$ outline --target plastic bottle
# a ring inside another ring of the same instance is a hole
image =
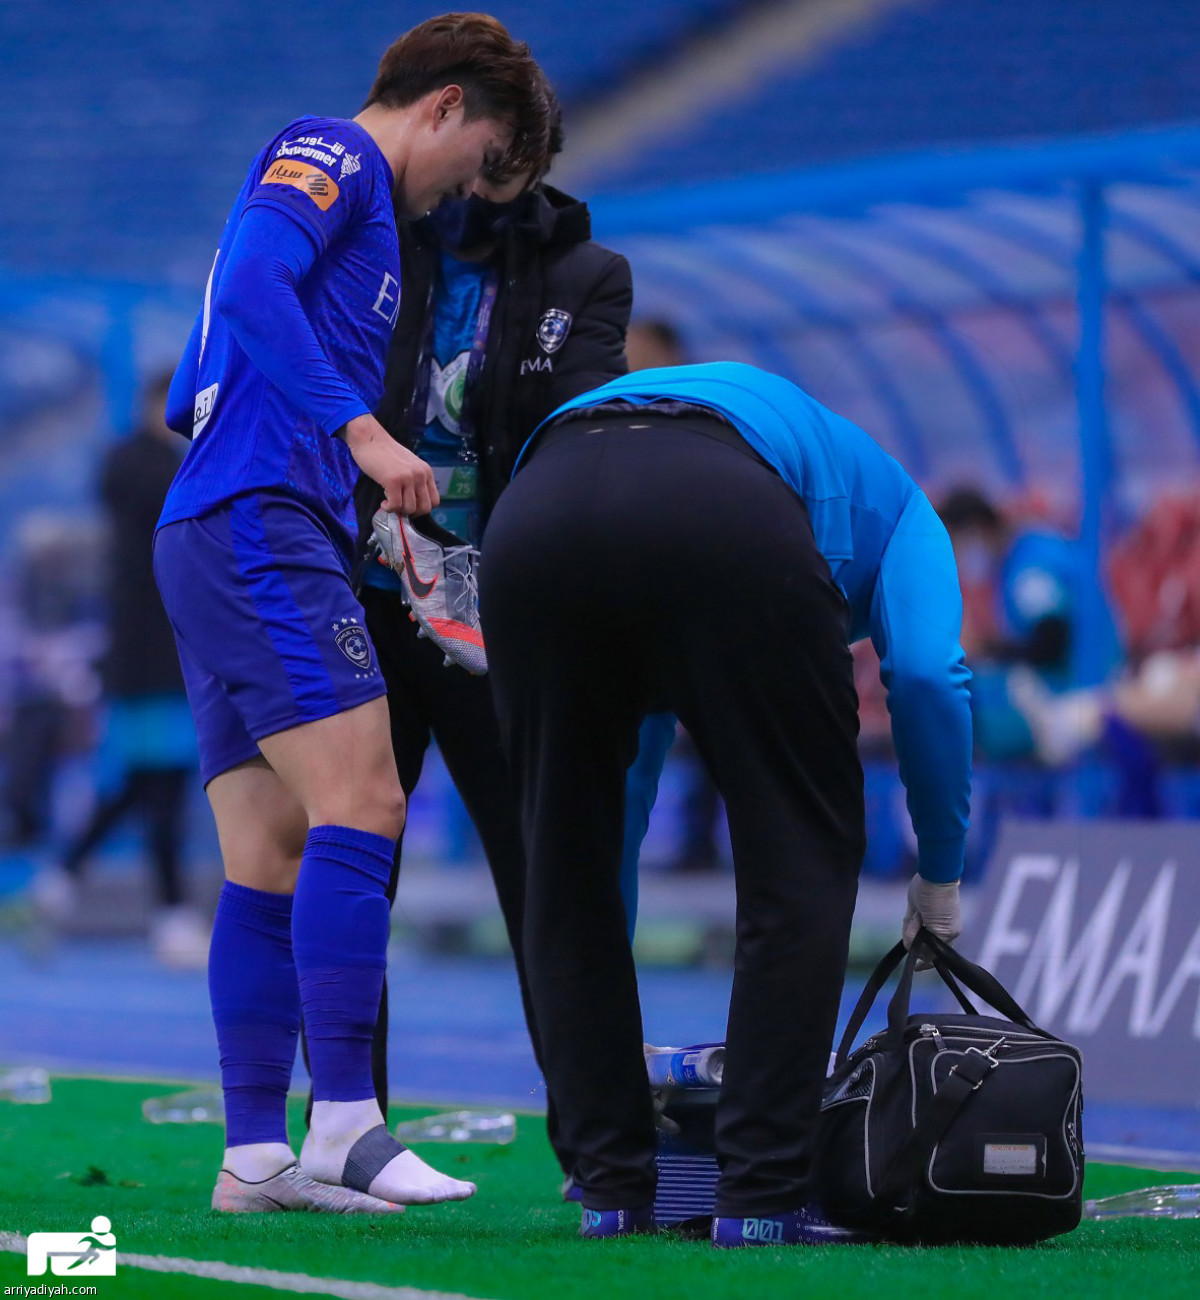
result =
[[[400,1123],[395,1130],[395,1137],[402,1142],[486,1142],[501,1144],[512,1142],[516,1136],[516,1120],[513,1112],[495,1111],[464,1111],[438,1114]]]
[[[202,1088],[164,1096],[152,1097],[143,1102],[142,1109],[144,1118],[151,1123],[224,1123],[223,1093],[217,1088]]]
[[[725,1048],[720,1044],[702,1044],[686,1048],[659,1048],[646,1045],[644,1050],[647,1072],[651,1087],[720,1087],[723,1075]]]
[[[1200,1219],[1200,1183],[1151,1187],[1085,1202],[1084,1217],[1095,1219],[1130,1217],[1171,1219]]]
[[[48,1071],[41,1067],[20,1067],[0,1071],[0,1099],[22,1104],[44,1104],[51,1102],[51,1089]]]

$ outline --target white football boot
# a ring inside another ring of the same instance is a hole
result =
[[[228,1213],[259,1213],[293,1211],[344,1214],[389,1214],[402,1212],[405,1206],[384,1201],[349,1188],[319,1183],[304,1173],[297,1162],[264,1180],[253,1182],[241,1179],[225,1168],[220,1171],[212,1196],[212,1209]]]
[[[484,675],[488,669],[478,610],[478,551],[425,516],[415,525],[413,520],[380,509],[373,518],[374,535],[382,559],[400,577],[405,601],[420,629],[446,656],[446,665],[457,664],[473,675]]]

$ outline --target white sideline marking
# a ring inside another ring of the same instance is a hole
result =
[[[427,1290],[406,1286],[394,1287],[368,1282],[313,1277],[303,1273],[287,1273],[256,1267],[230,1265],[220,1261],[206,1261],[128,1253],[118,1250],[117,1268],[130,1267],[163,1273],[178,1273],[208,1279],[306,1294],[328,1295],[344,1300],[474,1300],[461,1294]],[[26,1238],[16,1233],[0,1232],[0,1251],[26,1253]]]

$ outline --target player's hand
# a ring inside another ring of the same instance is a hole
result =
[[[927,881],[915,874],[910,883],[907,896],[907,908],[902,927],[902,936],[906,948],[910,948],[921,925],[948,943],[953,943],[962,930],[959,890],[959,882],[939,883]],[[917,964],[917,969],[928,969],[932,963],[921,958]]]
[[[385,495],[383,506],[385,510],[409,516],[426,514],[439,503],[440,498],[432,469],[415,454],[391,438],[381,424],[371,415],[365,414],[348,421],[344,428],[344,437],[354,459],[360,470],[383,488]]]

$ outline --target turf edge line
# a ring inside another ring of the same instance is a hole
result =
[[[1195,1152],[1148,1148],[1140,1145],[1105,1144],[1086,1142],[1085,1147],[1085,1157],[1104,1163],[1128,1166],[1160,1172],[1173,1172],[1200,1173],[1200,1156]]]
[[[118,1267],[132,1267],[155,1272],[185,1274],[201,1278],[306,1294],[330,1295],[342,1300],[479,1300],[462,1294],[425,1290],[408,1286],[393,1287],[375,1283],[314,1277],[300,1273],[289,1273],[249,1266],[233,1266],[220,1261],[204,1261],[118,1252]],[[0,1251],[22,1253],[26,1252],[26,1239],[18,1233],[0,1232]]]

